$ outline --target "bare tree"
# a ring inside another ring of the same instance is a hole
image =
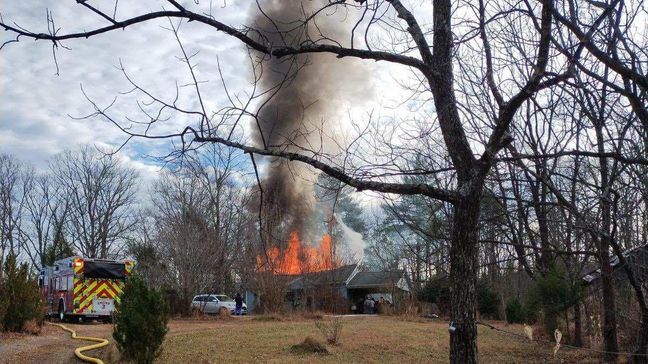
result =
[[[57,256],[56,252],[69,252],[69,247],[57,245],[64,244],[63,229],[68,208],[66,195],[57,190],[56,180],[49,174],[39,174],[34,177],[30,193],[26,196],[25,221],[25,226],[22,230],[21,239],[26,247],[26,251],[34,267],[41,267],[52,263],[51,258]]]
[[[241,154],[234,149],[214,145],[199,152],[191,154],[185,162],[176,166],[172,172],[166,172],[154,186],[153,206],[147,214],[153,219],[153,226],[148,228],[153,241],[151,245],[166,263],[167,276],[164,283],[176,290],[187,308],[193,295],[207,290],[221,292],[227,292],[234,289],[234,274],[239,273],[240,264],[254,265],[254,261],[247,261],[242,258],[245,246],[249,244],[249,219],[248,206],[250,195],[243,178],[235,183],[235,178],[240,172]]]
[[[66,151],[54,157],[52,164],[52,170],[60,191],[68,201],[68,212],[65,221],[65,234],[74,246],[84,257],[105,259],[117,255],[121,247],[120,243],[126,238],[134,223],[133,205],[135,201],[137,174],[133,169],[126,167],[113,155],[105,155],[90,147],[86,146],[77,151]]]
[[[4,258],[9,254],[17,256],[22,252],[23,221],[24,211],[26,207],[27,198],[31,192],[33,176],[33,169],[29,168],[12,156],[5,154],[0,154],[0,265],[4,265]]]

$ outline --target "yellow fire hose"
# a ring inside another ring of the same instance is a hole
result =
[[[86,356],[81,352],[97,349],[103,347],[109,344],[109,341],[105,339],[92,337],[78,336],[74,330],[70,329],[65,326],[61,324],[51,323],[47,322],[47,323],[61,328],[66,331],[70,332],[73,339],[81,340],[94,341],[98,343],[86,346],[79,347],[75,349],[75,354],[80,360],[92,363],[99,364],[104,364],[104,362],[97,358]]]

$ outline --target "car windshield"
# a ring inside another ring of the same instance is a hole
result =
[[[225,295],[216,295],[217,299],[222,302],[229,302],[233,301],[233,299]]]

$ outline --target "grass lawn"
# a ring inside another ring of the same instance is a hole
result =
[[[308,335],[323,341],[323,337],[312,320],[298,319],[287,321],[262,321],[249,318],[235,318],[214,323],[214,327],[198,332],[177,334],[167,337],[159,362],[166,363],[248,363],[252,362],[273,363],[428,363],[446,363],[448,359],[448,332],[446,323],[437,321],[407,321],[400,317],[346,317],[344,321],[340,345],[327,347],[331,354],[294,354],[290,352],[291,345],[301,343]],[[599,362],[590,352],[562,348],[554,359],[551,344],[532,343],[524,339],[498,332],[485,327],[479,327],[479,346],[481,362],[492,363]],[[522,333],[522,326],[510,325],[502,328],[508,331]]]

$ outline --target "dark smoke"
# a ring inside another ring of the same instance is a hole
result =
[[[261,84],[265,90],[284,82],[281,91],[259,111],[259,125],[254,125],[254,138],[258,145],[299,152],[299,146],[314,150],[322,147],[320,140],[321,120],[335,112],[335,100],[340,98],[341,93],[346,94],[361,91],[367,97],[369,86],[365,68],[357,61],[341,60],[332,55],[319,54],[267,59],[264,63]],[[253,26],[260,31],[262,40],[276,47],[287,46],[297,46],[304,41],[321,38],[320,31],[329,38],[344,43],[344,26],[339,15],[333,12],[317,17],[317,29],[312,25],[306,29],[294,21],[304,18],[304,11],[310,15],[327,1],[272,0],[261,2],[263,13],[256,7],[252,10],[254,15]],[[304,182],[307,173],[312,176],[316,172],[304,166],[279,160],[271,160],[262,181],[265,196],[264,205],[271,206],[280,216],[281,224],[290,231],[296,230],[302,234],[308,233],[313,205],[313,189]]]

